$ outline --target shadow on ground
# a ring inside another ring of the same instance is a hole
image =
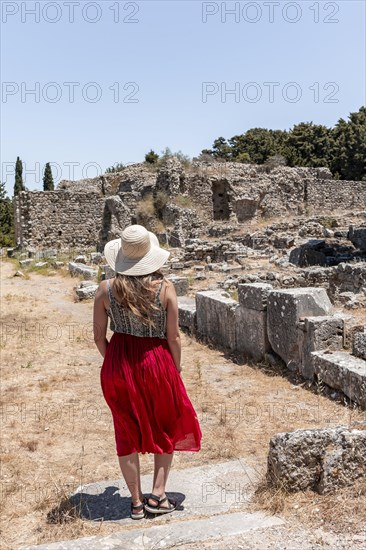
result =
[[[79,517],[86,520],[97,521],[117,521],[130,518],[130,507],[131,501],[130,497],[120,495],[118,486],[110,486],[105,489],[103,493],[99,494],[78,493],[70,497],[71,504],[77,508]],[[174,499],[177,503],[177,507],[174,513],[185,510],[183,504],[185,499],[185,495],[181,493],[167,491],[166,494],[169,499]],[[146,513],[146,517],[153,519],[156,517],[155,514]],[[162,513],[156,516],[161,517]]]

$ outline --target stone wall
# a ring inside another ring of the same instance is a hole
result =
[[[63,246],[69,246],[74,240],[91,245],[98,243],[97,249],[102,250],[106,241],[116,237],[128,223],[141,223],[157,233],[166,232],[166,241],[175,246],[183,246],[185,239],[194,238],[210,229],[211,224],[226,220],[236,228],[240,224],[250,224],[251,220],[268,217],[305,214],[308,208],[330,214],[336,209],[363,208],[366,203],[366,182],[340,181],[330,179],[331,175],[327,169],[281,166],[267,172],[263,166],[237,163],[193,163],[186,167],[174,158],[158,168],[140,164],[131,165],[116,173],[108,173],[93,179],[74,181],[61,181],[56,191],[49,192],[28,192],[15,200],[16,239],[18,244],[31,243],[36,246],[59,242]],[[160,191],[166,194],[167,204],[159,218],[148,203],[148,196]],[[77,213],[82,214],[83,224],[79,223]],[[100,239],[94,236],[100,232]],[[104,202],[103,197],[110,200]],[[55,221],[51,223],[52,215]]]
[[[261,282],[267,282],[279,287],[291,288],[304,287],[322,287],[326,289],[333,304],[339,301],[339,295],[343,293],[348,293],[357,295],[361,295],[366,287],[366,262],[348,263],[343,262],[333,267],[320,267],[316,266],[303,269],[297,273],[293,272],[287,273],[286,271],[279,273],[270,272],[272,271],[244,274],[240,274],[238,278],[238,283]],[[205,253],[213,254],[211,250],[215,251],[215,247],[211,246],[211,248],[203,247]],[[185,256],[189,258],[189,254],[190,246]],[[341,303],[346,303],[343,299]]]
[[[98,192],[91,192],[85,193],[66,191],[38,191],[28,192],[24,191],[14,198],[15,239],[17,244],[36,248],[54,247],[60,250],[68,248],[96,247],[99,237],[99,233],[102,227],[102,221],[105,198]]]
[[[327,180],[318,181],[310,180],[307,184],[305,202],[307,207],[316,211],[326,211],[330,213],[335,210],[360,210],[365,209],[366,201],[366,181]]]
[[[339,391],[362,407],[366,409],[366,361],[361,357],[350,354],[345,349],[346,342],[347,320],[346,316],[334,312],[326,290],[321,288],[273,289],[269,284],[239,284],[238,301],[234,300],[228,293],[222,290],[211,290],[196,292],[196,313],[191,302],[180,301],[179,306],[180,318],[183,322],[182,326],[194,333],[202,340],[235,353],[257,361],[276,357],[282,361],[290,371],[294,371],[304,378],[313,381],[320,380],[335,390]],[[353,348],[359,350],[358,344]],[[193,332],[190,327],[196,327]]]

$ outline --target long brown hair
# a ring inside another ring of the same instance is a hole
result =
[[[116,273],[113,287],[120,303],[124,307],[140,318],[141,322],[149,326],[155,327],[154,315],[160,310],[155,301],[156,289],[152,282],[158,279],[165,279],[163,274],[159,269],[153,273],[142,276],[130,276]]]

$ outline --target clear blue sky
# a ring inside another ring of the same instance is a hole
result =
[[[2,0],[2,181],[6,181],[8,193],[12,194],[14,177],[9,171],[19,154],[25,168],[25,185],[31,189],[41,189],[44,164],[48,161],[60,167],[53,170],[56,181],[69,178],[71,163],[77,163],[72,178],[93,177],[117,162],[128,163],[141,161],[150,147],[158,152],[167,147],[194,156],[220,136],[228,138],[254,127],[287,129],[304,120],[331,126],[365,104],[365,1],[307,2],[256,2],[146,1],[126,2],[122,1],[74,2],[74,22],[70,21],[71,8],[64,2],[7,2]],[[33,95],[21,95],[38,85],[40,90],[38,103]],[[64,82],[76,82],[74,102],[69,101],[70,87]],[[267,82],[277,82],[271,101]],[[212,93],[202,97],[203,82],[213,83],[206,88]],[[225,95],[225,91],[236,87],[241,95]],[[229,10],[239,5],[236,14],[225,14],[222,4]],[[39,9],[39,22],[26,10]],[[90,102],[95,96],[97,90],[102,94],[98,102]],[[118,85],[120,92],[119,101],[115,96]],[[299,101],[291,102],[295,95],[299,93]],[[51,102],[57,92],[60,100]]]

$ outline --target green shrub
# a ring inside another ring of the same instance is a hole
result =
[[[319,219],[319,223],[325,227],[326,228],[331,229],[335,227],[338,227],[338,223],[336,219],[332,217],[327,216]]]
[[[184,154],[180,149],[178,152],[173,153],[170,148],[166,147],[166,149],[161,152],[161,156],[159,160],[159,165],[160,165],[164,164],[167,160],[172,158],[176,158],[181,162],[183,166],[187,168],[191,165],[191,160],[189,156]]]
[[[157,163],[159,159],[159,155],[156,153],[151,149],[145,156],[145,162],[147,162],[149,164],[155,164]]]
[[[106,169],[106,173],[112,173],[119,172],[125,169],[125,166],[121,163],[116,163],[116,164]]]

